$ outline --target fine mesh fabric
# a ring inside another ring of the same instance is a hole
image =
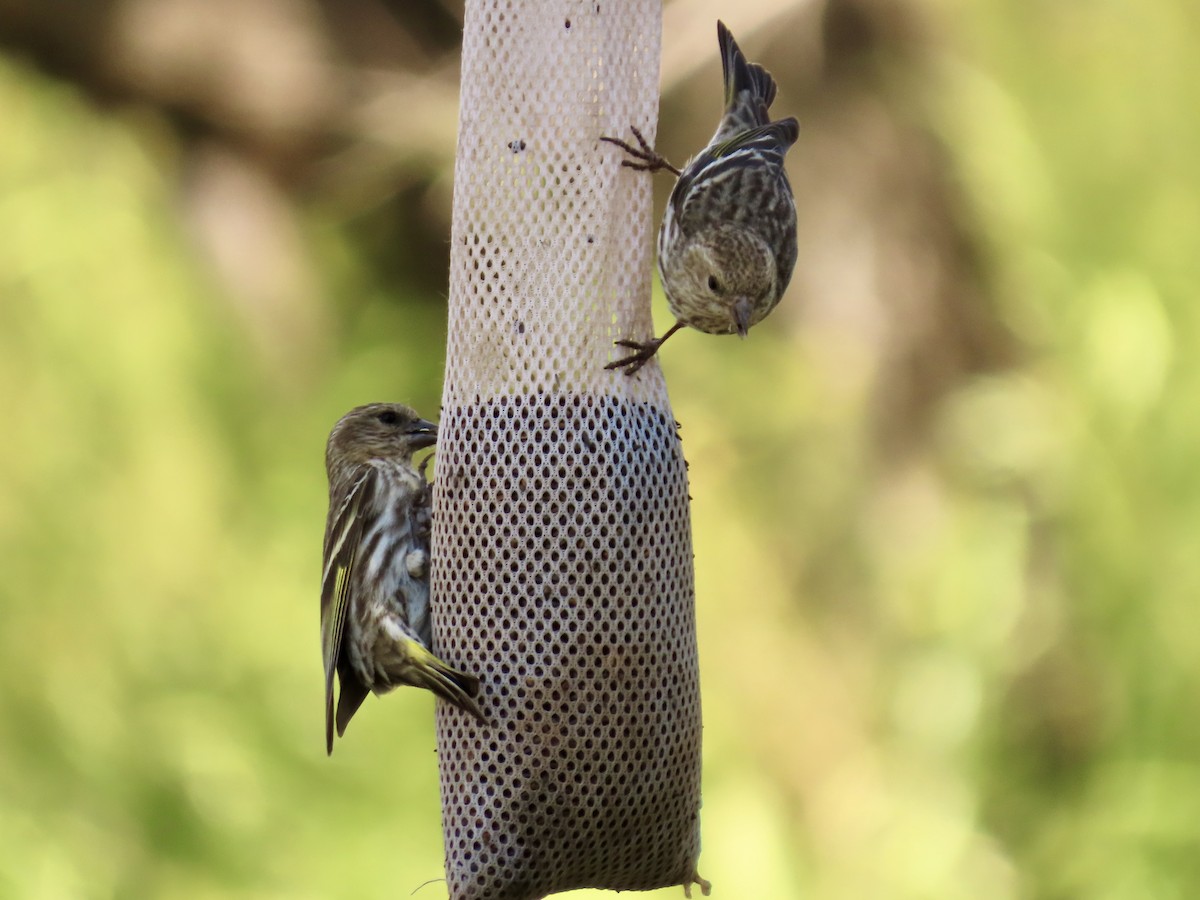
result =
[[[438,704],[437,731],[447,878],[451,900],[528,900],[579,887],[634,890],[699,883],[700,710],[694,617],[694,589],[686,469],[661,370],[652,362],[632,378],[603,368],[620,353],[615,337],[652,335],[649,301],[652,254],[650,176],[620,167],[621,151],[597,139],[638,125],[651,140],[656,119],[661,8],[657,0],[475,0],[467,3],[452,239],[447,365],[437,456],[432,576],[434,633],[438,651],[449,664],[479,675],[486,726],[446,704]]]

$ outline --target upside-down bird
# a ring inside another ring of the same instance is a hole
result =
[[[669,306],[677,321],[662,337],[641,341],[623,339],[615,343],[635,352],[605,366],[632,374],[652,358],[663,342],[685,325],[710,334],[738,334],[743,337],[776,306],[789,282],[797,258],[795,202],[784,168],[785,153],[799,136],[799,124],[793,117],[771,122],[768,110],[776,95],[776,83],[763,67],[748,62],[727,27],[719,21],[717,27],[724,76],[725,106],[718,128],[707,146],[680,171],[650,147],[637,127],[631,129],[640,147],[611,137],[600,138],[625,150],[630,156],[622,166],[653,172],[665,169],[677,175],[658,235],[658,269]]]

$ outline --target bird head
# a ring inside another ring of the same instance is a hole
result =
[[[414,410],[401,404],[389,403],[375,403],[358,407],[345,414],[335,425],[330,434],[326,451],[326,467],[331,475],[346,468],[365,464],[375,459],[397,460],[410,464],[415,450],[433,445],[437,438],[437,425],[421,418]]]
[[[670,280],[674,289],[671,293],[672,309],[685,323],[708,333],[721,334],[736,333],[745,338],[750,327],[766,316],[777,300],[777,269],[773,255],[765,241],[751,231],[734,225],[724,225],[703,233],[685,249],[682,264]]]

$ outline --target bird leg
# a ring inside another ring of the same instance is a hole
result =
[[[435,453],[431,453],[425,456],[418,466],[418,471],[423,481],[428,482],[427,471],[428,466],[432,459]]]
[[[636,127],[631,125],[630,128],[640,147],[635,147],[628,143],[616,138],[601,135],[600,140],[611,143],[621,148],[634,159],[627,159],[622,161],[622,166],[641,171],[647,171],[652,173],[663,170],[671,171],[677,178],[682,172],[672,165],[660,154],[651,147],[642,134]]]
[[[661,338],[652,338],[643,342],[626,339],[615,341],[616,345],[637,351],[635,353],[605,365],[605,370],[624,369],[624,373],[628,376],[635,373],[656,354],[660,346],[677,331],[684,326],[683,322],[677,321]]]

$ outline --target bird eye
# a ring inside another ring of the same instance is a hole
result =
[[[710,275],[707,280],[707,285],[710,290],[714,292],[718,292],[720,288],[720,284],[716,276]]]
[[[394,426],[399,424],[399,418],[395,410],[384,410],[377,414],[377,419],[382,423],[389,426]]]

